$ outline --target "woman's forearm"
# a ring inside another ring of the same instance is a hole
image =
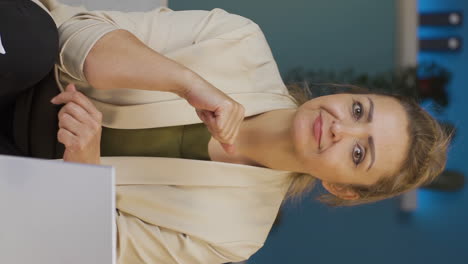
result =
[[[199,76],[184,66],[177,63],[169,59],[148,47],[131,33],[125,30],[115,30],[103,36],[95,45],[91,50],[86,58],[84,65],[84,74],[90,85],[97,89],[126,88],[145,90],[166,91],[182,95],[186,93],[190,83],[196,82]]]
[[[229,153],[234,151],[234,143],[244,116],[244,107],[194,72],[182,65],[169,59],[148,47],[131,33],[124,30],[115,30],[103,36],[93,47],[86,57],[84,64],[84,75],[90,85],[97,89],[127,88],[145,90],[173,92],[185,99],[190,105],[194,107],[200,119],[204,122],[214,138],[220,142],[225,150]]]

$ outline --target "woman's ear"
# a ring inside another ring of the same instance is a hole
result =
[[[342,199],[347,200],[356,200],[360,198],[359,194],[358,194],[349,188],[340,184],[336,184],[323,181],[322,180],[322,185],[327,191],[336,196]]]

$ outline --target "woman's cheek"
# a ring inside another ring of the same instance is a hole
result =
[[[322,178],[320,179],[330,181],[335,182],[339,181],[343,172],[344,165],[345,161],[343,155],[338,151],[334,149],[330,149],[327,151],[322,153],[319,164],[320,169],[317,177]]]

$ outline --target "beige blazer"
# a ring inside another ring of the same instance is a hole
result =
[[[103,114],[103,126],[126,129],[173,126],[197,123],[201,122],[193,109],[186,101],[171,93],[125,89],[102,91],[91,88],[83,75],[83,63],[90,49],[101,36],[115,29],[126,29],[134,34],[151,48],[191,69],[244,105],[248,116],[276,109],[296,107],[282,81],[268,45],[263,34],[257,25],[248,19],[217,9],[210,11],[173,11],[164,7],[145,13],[89,12],[81,8],[73,8],[43,0],[45,6],[60,27],[60,57],[57,67],[57,79],[62,86],[71,81],[89,97]],[[200,263],[209,264],[241,261],[247,259],[263,245],[290,184],[290,173],[263,168],[207,161],[145,157],[103,157],[103,163],[117,167],[117,194],[118,260],[120,264],[133,263]]]

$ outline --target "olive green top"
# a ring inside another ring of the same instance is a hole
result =
[[[115,129],[103,127],[101,139],[101,156],[135,156],[179,158],[203,160],[210,160],[208,152],[208,145],[211,135],[204,124],[199,124],[159,128],[139,129]]]

